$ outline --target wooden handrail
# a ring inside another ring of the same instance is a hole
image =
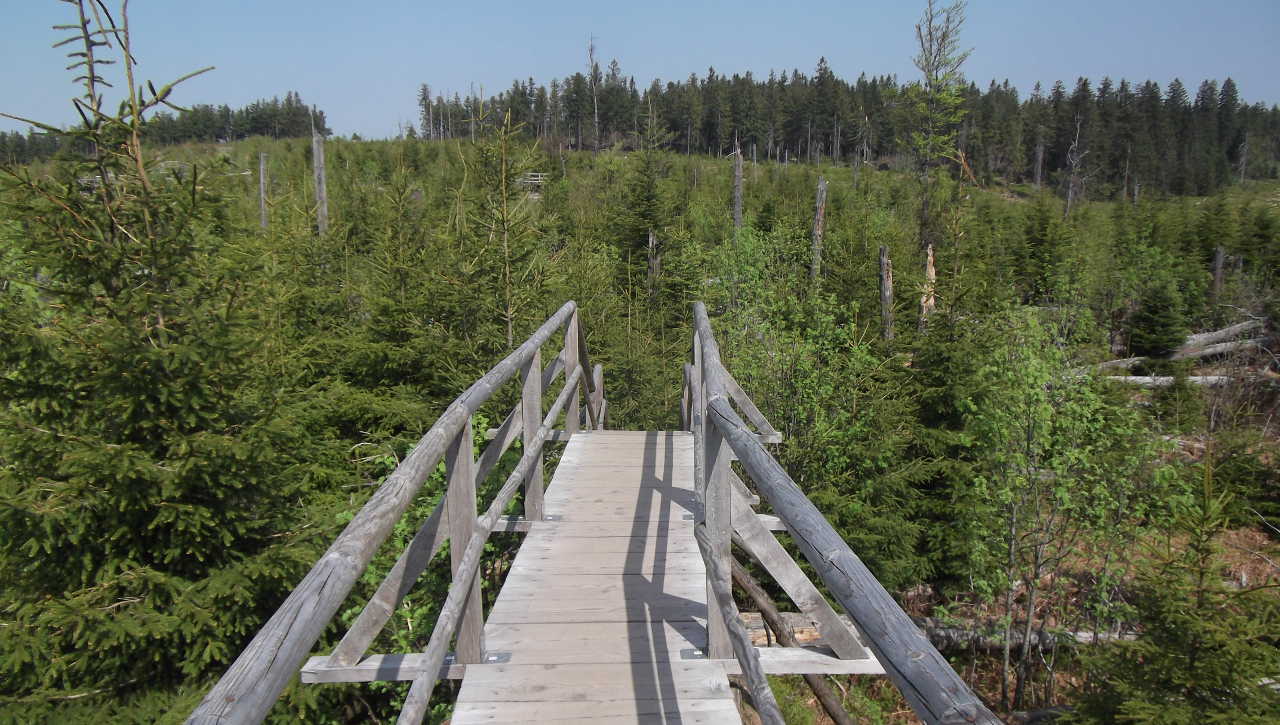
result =
[[[731,404],[728,396],[721,393],[706,395],[706,419],[700,424],[722,434],[757,487],[786,525],[799,549],[825,582],[829,590],[850,615],[888,675],[915,712],[925,723],[948,725],[963,723],[980,723],[996,725],[1000,722],[973,692],[910,619],[768,451]],[[695,328],[702,358],[703,374],[722,383],[725,372],[703,303],[694,304]]]
[[[330,663],[337,665],[352,665],[363,656],[373,641],[447,539],[447,529],[441,525],[445,503],[443,495],[427,520],[421,525],[411,541],[329,658]],[[516,405],[501,425],[496,439],[485,448],[476,465],[476,482],[485,480],[504,452],[508,449],[515,435],[508,432],[513,425],[522,428],[521,404]],[[552,383],[563,368],[558,357],[543,370],[540,381],[544,387]],[[535,354],[529,362],[536,362],[539,356]]]
[[[424,653],[425,669],[413,682],[397,722],[417,724],[422,721],[449,644],[461,624],[470,590],[475,581],[484,547],[500,516],[516,491],[540,458],[543,446],[552,425],[575,391],[583,371],[579,365],[568,378],[564,388],[533,437],[536,444],[525,449],[519,463],[495,498],[485,515],[477,524],[458,567]]]
[[[298,669],[381,545],[385,541],[445,452],[471,418],[499,387],[517,374],[552,335],[576,316],[577,305],[569,300],[526,341],[456,398],[403,461],[399,464],[264,625],[188,718],[188,722],[202,725],[218,723],[260,723]],[[576,391],[577,382],[566,388]]]

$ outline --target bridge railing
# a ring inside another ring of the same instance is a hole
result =
[[[741,520],[755,521],[755,517],[738,517],[733,508],[743,495],[730,464],[730,452],[790,533],[796,545],[855,624],[862,637],[913,710],[925,723],[999,723],[799,488],[762,443],[781,439],[723,365],[704,304],[694,304],[693,363],[685,366],[686,390],[682,405],[687,427],[695,434],[695,484],[704,509],[695,528],[707,567],[709,595],[717,607],[708,614],[709,658],[737,657],[746,674],[755,651],[733,630],[740,624],[730,595],[731,543]],[[822,629],[825,601],[803,600],[788,592]],[[739,535],[738,539],[773,573],[773,567],[756,553],[762,551]],[[767,691],[767,682],[761,684],[749,675],[752,690]],[[739,409],[754,424],[754,431],[739,413]]]
[[[349,681],[379,679],[413,679],[400,722],[420,722],[445,661],[448,646],[456,636],[455,663],[480,663],[484,654],[482,606],[477,575],[485,542],[495,529],[515,530],[543,517],[543,446],[547,440],[571,437],[584,425],[603,430],[606,411],[602,368],[590,364],[575,302],[563,304],[530,338],[461,394],[393,471],[261,629],[189,717],[188,723],[256,723],[262,720],[307,657],[360,576],[442,458],[447,470],[447,492],[420,528],[332,654],[307,668],[338,675],[313,681]],[[368,676],[357,671],[368,649],[446,539],[454,541],[450,549],[453,580],[424,654],[401,658],[393,676]],[[472,454],[472,418],[482,405],[519,372],[523,394],[477,459]],[[522,456],[482,518],[476,519],[476,486],[488,476],[519,435],[522,441]],[[563,348],[545,369],[541,362],[541,347],[563,328]],[[512,520],[501,515],[518,489],[525,488],[523,519]],[[564,373],[564,387],[544,416],[542,408],[543,391]],[[562,410],[564,415],[564,431],[551,430]],[[580,408],[579,394],[585,392],[585,412]]]

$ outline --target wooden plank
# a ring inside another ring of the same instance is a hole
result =
[[[801,647],[762,647],[756,649],[763,672],[769,675],[801,674],[856,675],[884,675],[884,669],[875,658],[863,659],[841,659],[828,649]],[[740,667],[736,659],[717,661],[724,667],[726,674],[735,675],[740,674]]]
[[[728,473],[729,480],[735,492],[735,496],[739,496],[751,506],[757,506],[760,502],[760,498],[752,492],[750,490],[742,479],[731,469]]]
[[[696,699],[719,699],[732,696],[723,668],[717,663],[707,660],[677,661],[668,662],[611,664],[607,663],[529,665],[503,664],[469,667],[457,702],[508,702],[519,703],[555,700],[587,702],[646,699],[645,694],[671,693],[673,700]]]
[[[702,522],[705,526],[708,544],[702,548],[702,557],[715,559],[707,562],[707,602],[712,606],[709,621],[710,656],[717,659],[728,659],[734,651],[729,629],[732,625],[716,614],[726,612],[725,605],[732,607],[732,601],[718,602],[717,593],[724,597],[731,591],[728,561],[730,556],[731,512],[732,493],[727,476],[729,468],[728,449],[718,429],[708,427],[705,438],[705,470],[707,475]]]
[[[692,536],[692,528],[694,521],[688,512],[665,519],[657,517],[635,521],[625,521],[620,523],[616,520],[574,521],[561,519],[553,521],[535,522],[528,526],[529,536],[539,532],[552,531],[554,535],[563,538],[576,538],[629,537],[635,536],[660,537]]]
[[[564,723],[602,725],[667,725],[671,723],[686,725],[719,725],[741,721],[736,705],[732,699],[645,700],[595,701],[590,702],[558,701],[524,702],[514,707],[508,703],[461,703],[455,706],[451,721],[452,725],[475,725],[493,723],[539,725],[543,723]]]
[[[537,421],[542,419],[542,401],[543,391],[541,373],[541,359],[540,350],[535,350],[532,356],[522,370],[523,381],[522,385],[521,416],[524,421]],[[544,488],[543,456],[540,449],[529,475],[524,483],[524,508],[526,518],[530,520],[542,520],[544,512],[543,508]],[[537,431],[533,425],[522,425],[522,445],[527,450],[540,444],[537,439]]]
[[[518,569],[522,575],[563,576],[605,574],[638,574],[689,573],[701,575],[704,570],[701,556],[693,553],[669,553],[662,561],[654,561],[650,558],[640,561],[634,561],[625,553],[608,553],[581,553],[571,560],[566,560],[562,557],[529,557],[520,562]]]
[[[659,661],[681,658],[683,652],[702,652],[706,645],[705,623],[694,620],[668,620],[656,622],[597,622],[586,626],[578,622],[505,623],[492,621],[486,628],[486,639],[492,651],[510,655],[510,664],[626,663]]]
[[[339,683],[412,680],[422,674],[426,665],[426,655],[419,653],[403,654],[374,654],[353,665],[338,665],[330,662],[330,658],[321,656],[310,658],[302,667],[300,680],[304,683]],[[463,679],[467,665],[449,663],[438,668],[438,679]]]
[[[364,654],[447,539],[448,528],[442,525],[446,502],[442,499],[415,535],[348,631],[329,657],[335,665],[350,665],[356,663]]]
[[[576,311],[571,316],[565,327],[564,344],[562,355],[565,362],[566,375],[571,375],[576,370],[580,370],[579,345],[579,318]],[[579,394],[575,388],[566,407],[564,429],[565,434],[571,436],[579,431],[580,421]]]
[[[536,536],[532,535],[526,538],[520,551],[541,555],[570,555],[587,547],[599,553],[626,552],[697,553],[696,543],[691,536],[680,536],[658,537],[622,535],[618,536],[586,537],[571,537],[539,532]]]
[[[521,406],[517,405],[511,410],[498,428],[487,431],[486,437],[490,442],[486,444],[475,466],[476,470],[476,482],[484,481],[502,456],[521,433],[524,426]]]
[[[696,618],[705,619],[707,610],[705,603],[689,598],[669,597],[662,601],[650,601],[656,597],[627,598],[627,592],[617,597],[599,598],[589,602],[564,591],[557,596],[543,590],[543,596],[524,599],[508,599],[496,604],[489,614],[489,620],[498,623],[545,623],[568,622],[586,623],[605,622],[649,622],[682,619],[692,621]]]
[[[616,495],[634,497],[639,488],[678,488],[693,491],[692,470],[684,471],[675,471],[670,474],[656,474],[645,469],[616,466],[581,466],[556,479],[556,490],[564,495],[586,489],[613,489]],[[592,490],[594,495],[605,495],[598,491]]]

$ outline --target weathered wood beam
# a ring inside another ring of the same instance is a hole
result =
[[[571,300],[549,319],[530,338],[455,399],[407,457],[392,472],[231,665],[188,718],[189,723],[259,723],[292,678],[376,552],[413,501],[426,479],[435,469],[451,440],[494,391],[518,372],[523,363],[563,325],[577,307]]]
[[[1216,343],[1233,339],[1245,334],[1262,328],[1265,321],[1259,319],[1252,319],[1214,331],[1190,335],[1180,349],[1187,349],[1203,347]]]

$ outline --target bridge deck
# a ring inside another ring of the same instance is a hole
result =
[[[533,523],[485,626],[485,651],[502,659],[500,664],[468,665],[452,721],[456,725],[497,722],[720,723],[740,721],[723,665],[698,658],[706,646],[706,576],[687,515],[694,511],[693,435],[683,432],[594,431],[573,436],[546,492],[545,512],[558,520]]]

